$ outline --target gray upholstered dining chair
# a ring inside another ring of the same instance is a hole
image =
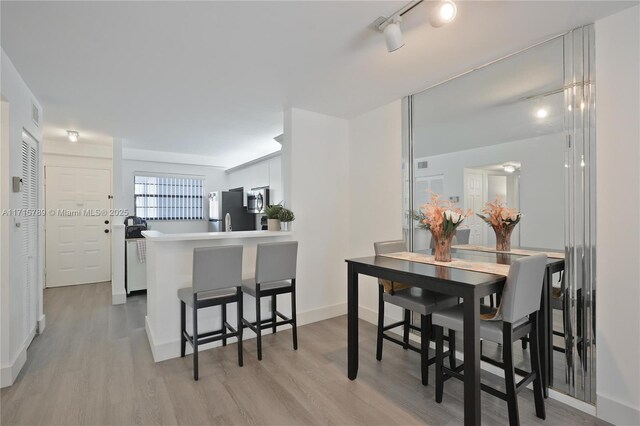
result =
[[[428,385],[428,367],[435,362],[435,358],[429,359],[428,354],[429,343],[431,339],[431,314],[435,312],[458,304],[458,298],[411,287],[394,291],[392,286],[397,283],[392,283],[391,292],[384,292],[384,281],[379,279],[379,293],[376,358],[379,362],[382,358],[383,339],[385,339],[421,354],[421,372],[423,385]],[[374,243],[375,255],[406,251],[406,244],[402,239],[393,241],[379,242]],[[402,321],[384,326],[385,302],[401,307],[404,311],[404,317]],[[449,358],[451,367],[455,369],[455,332],[451,331],[448,336],[449,346]],[[417,348],[409,343],[409,333],[411,329],[421,332],[421,347]],[[384,332],[399,326],[403,326],[403,340],[400,341]],[[411,324],[411,311],[420,314],[420,328]]]
[[[502,362],[481,356],[482,360],[503,368],[505,373],[506,393],[483,384],[481,389],[508,402],[509,424],[514,425],[519,424],[517,393],[533,381],[536,415],[542,419],[546,418],[545,411],[540,362],[539,346],[537,329],[538,325],[538,314],[547,259],[544,253],[516,259],[511,265],[503,292],[499,313],[503,316],[501,320],[480,321],[480,337],[501,344],[503,348],[503,358]],[[436,343],[436,402],[442,402],[444,381],[451,377],[463,379],[463,365],[453,369],[448,369],[443,366],[443,328],[463,331],[463,304],[433,314],[433,320]],[[514,367],[514,363],[512,347],[513,343],[529,334],[530,346],[531,373]],[[515,372],[525,378],[519,382],[515,382]]]
[[[198,380],[198,356],[199,346],[205,344],[221,340],[225,346],[229,337],[237,337],[238,345],[238,365],[243,366],[242,341],[242,260],[243,246],[239,245],[215,247],[201,248],[195,248],[193,255],[193,268],[192,287],[182,288],[177,291],[181,309],[181,331],[180,335],[181,347],[181,357],[185,356],[186,345],[187,341],[193,346],[194,380]],[[222,325],[220,330],[199,334],[198,329],[198,310],[215,306],[221,306]],[[228,303],[237,303],[237,329],[232,327],[227,321],[227,307]],[[191,337],[186,331],[186,309],[188,305],[192,310],[193,320]]]
[[[243,291],[256,299],[256,321],[252,322],[242,318],[243,326],[249,328],[257,334],[257,352],[258,360],[262,360],[262,330],[270,328],[275,334],[278,326],[290,324],[292,328],[294,350],[297,350],[297,324],[296,301],[296,270],[298,242],[294,241],[285,242],[263,243],[257,245],[255,276],[242,281]],[[291,319],[277,311],[277,295],[291,293]],[[260,301],[262,297],[271,297],[271,318],[262,319]],[[277,321],[278,316],[283,321]]]

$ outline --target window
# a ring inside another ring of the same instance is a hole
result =
[[[146,220],[203,220],[204,179],[197,177],[146,176],[142,175],[135,175],[134,180],[135,211],[137,216]]]

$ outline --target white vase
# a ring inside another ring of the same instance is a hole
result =
[[[281,230],[284,231],[289,231],[290,227],[290,222],[282,222],[281,220]]]
[[[281,224],[279,219],[268,219],[268,230],[271,231],[280,231],[281,229]]]

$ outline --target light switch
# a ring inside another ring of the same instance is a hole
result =
[[[23,182],[21,177],[17,176],[13,176],[12,179],[12,184],[13,192],[21,192],[22,190],[22,184]]]

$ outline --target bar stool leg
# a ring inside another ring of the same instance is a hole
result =
[[[384,316],[384,312],[385,304],[383,298],[383,287],[379,285],[379,293],[378,315],[377,336],[376,360],[380,361],[382,360],[383,340]]]
[[[296,350],[298,349],[297,328],[297,320],[296,297],[296,280],[292,278],[292,290],[291,294],[292,300],[291,299],[292,320],[293,349]]]
[[[276,329],[276,317],[277,301],[277,297],[278,296],[275,295],[271,296],[271,308],[272,314],[271,318],[272,322],[272,333],[275,334],[277,330]]]
[[[428,351],[430,338],[431,318],[430,316],[421,315],[420,319],[421,335],[421,368],[422,384],[426,387],[428,384],[429,371],[428,360]]]
[[[511,426],[515,425],[519,425],[519,418],[515,379],[513,359],[513,350],[512,329],[511,324],[504,323],[503,336],[503,356],[505,375],[505,381],[509,418],[509,423]],[[534,330],[531,334],[535,334]]]
[[[541,370],[539,349],[537,327],[538,316],[537,312],[531,315],[532,323],[532,331],[530,334],[530,348],[529,346],[532,368],[533,372],[535,372],[536,376],[533,383],[536,414],[538,418],[546,419],[546,415],[544,401],[544,396],[542,386],[542,379]]]
[[[448,333],[449,339],[449,361],[450,367],[453,371],[456,367],[456,335],[455,331],[450,329]]]
[[[443,369],[443,328],[439,326],[435,326],[434,329],[436,345],[436,370],[435,368],[436,376],[436,402],[441,404],[443,397],[443,386],[444,382]],[[451,331],[449,331],[449,336],[451,336]]]
[[[237,338],[238,354],[238,363],[241,368],[243,365],[243,351],[242,347],[243,335],[243,321],[242,317],[243,313],[243,294],[241,290],[241,287],[237,287],[237,330],[238,334]]]
[[[407,350],[409,345],[410,319],[411,321],[411,311],[407,309],[404,309],[404,316],[403,335],[404,349]]]
[[[181,329],[180,333],[181,351],[181,357],[185,357],[186,347],[186,339],[184,335],[184,334],[186,330],[186,305],[182,300],[181,302],[180,309]]]
[[[194,375],[194,380],[198,380],[199,376],[198,369],[198,335],[197,300],[197,296],[194,296],[193,311],[193,328],[192,332],[193,350]]]
[[[222,316],[222,330],[223,336],[225,336],[227,331],[226,327],[227,317],[227,308],[226,304],[222,304],[221,306]],[[222,346],[226,346],[227,345],[227,341],[226,337],[223,337],[222,342]]]
[[[262,329],[261,308],[261,304],[260,293],[259,289],[260,285],[256,284],[256,323],[257,345],[257,352],[258,360],[262,360],[262,338],[261,333]]]

